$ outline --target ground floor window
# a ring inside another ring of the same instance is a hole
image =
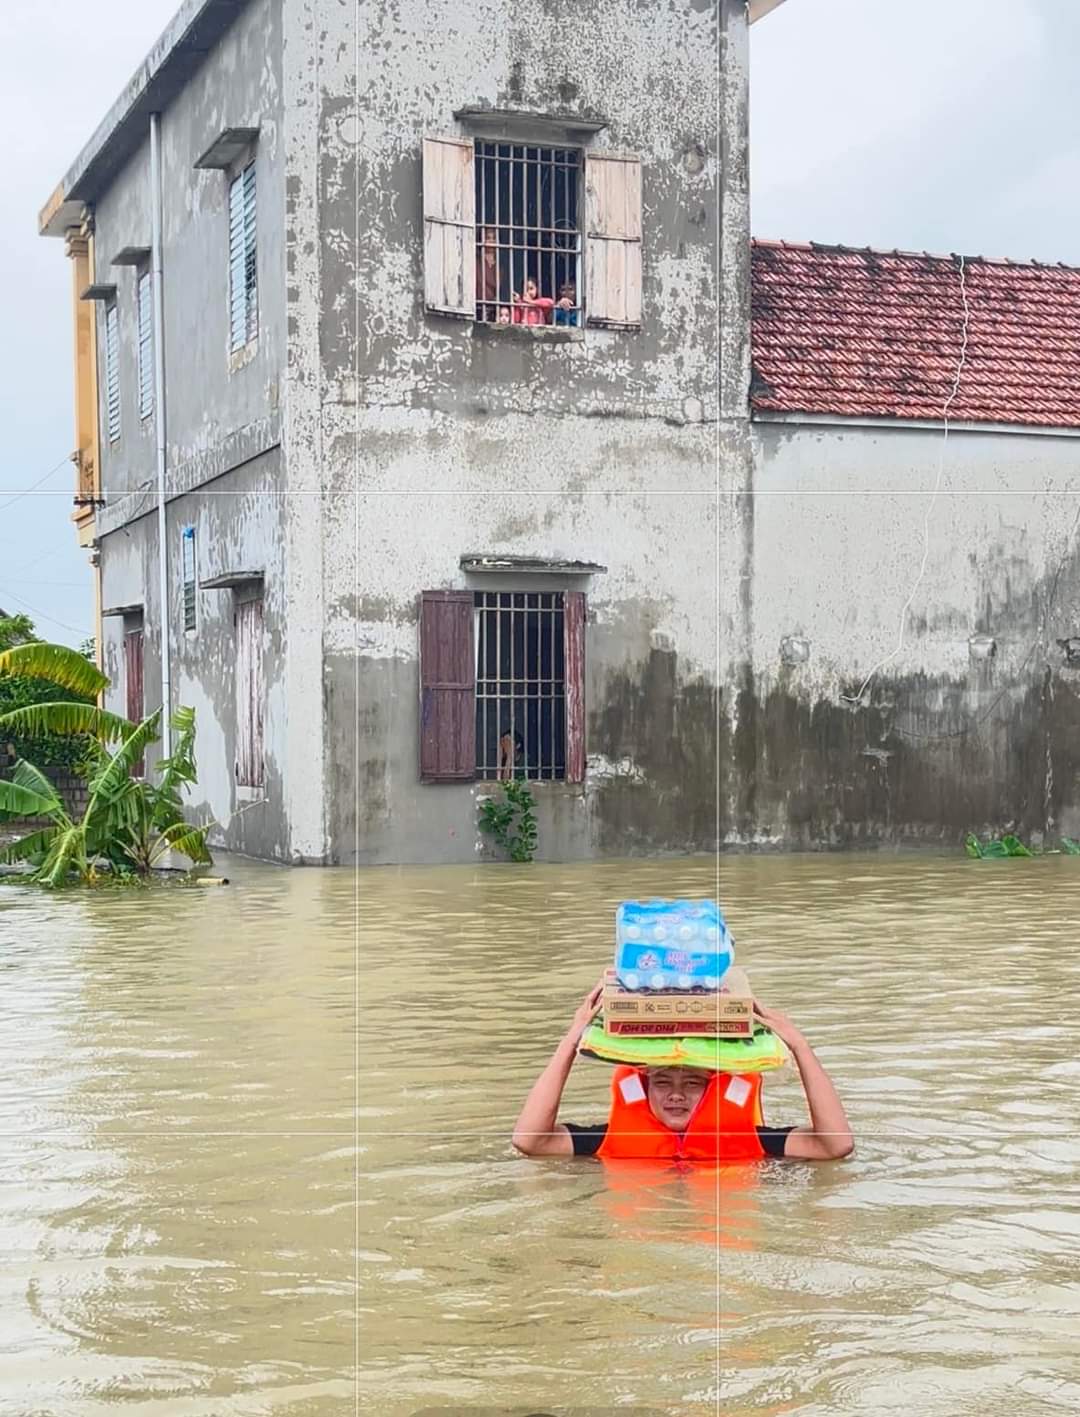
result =
[[[476,670],[476,776],[481,779],[510,778],[561,780],[566,778],[566,684],[564,602],[563,593],[477,592],[475,596],[477,665]]]
[[[584,702],[585,596],[579,591],[485,591],[424,591],[420,603],[420,777],[425,782],[519,779],[580,782],[585,776],[585,706]]]

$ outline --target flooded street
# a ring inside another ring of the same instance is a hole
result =
[[[287,872],[229,861],[227,890],[55,896],[0,889],[2,1156],[0,1163],[0,1413],[21,1417],[325,1417],[357,1411],[400,1417],[419,1412],[652,1410],[666,1414],[913,1414],[948,1417],[1080,1411],[1080,1318],[1080,950],[1080,862],[836,856],[722,859],[720,896],[759,996],[793,1015],[834,1075],[856,1132],[857,1155],[835,1165],[777,1163],[728,1170],[720,1183],[607,1173],[599,1163],[518,1159],[506,1140],[522,1098],[611,952],[614,905],[625,897],[715,894],[715,864],[706,860],[551,867]],[[606,1116],[607,1068],[582,1060],[571,1079],[562,1115],[584,1123]],[[788,1070],[765,1081],[768,1120],[802,1121],[798,1081]]]

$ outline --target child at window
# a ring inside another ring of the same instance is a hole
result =
[[[499,260],[498,251],[498,234],[496,229],[488,227],[482,230],[481,241],[476,258],[476,283],[477,319],[489,322],[496,320],[496,303],[500,296]]]
[[[547,324],[555,302],[549,297],[539,296],[537,281],[531,277],[526,277],[522,293],[514,292],[513,323],[534,326]]]
[[[504,305],[499,307],[496,323],[500,325],[509,325],[512,323],[510,307]]]
[[[498,776],[500,780],[514,779],[517,769],[524,761],[524,744],[522,734],[518,731],[511,732],[508,727],[503,730],[499,743],[499,759]]]
[[[577,307],[575,282],[566,281],[559,287],[559,298],[555,305],[553,323],[557,326],[577,326],[579,322],[579,315]]]

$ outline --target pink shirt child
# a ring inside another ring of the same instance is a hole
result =
[[[524,289],[524,294],[520,296],[514,294],[513,323],[533,326],[548,324],[555,301],[548,297],[540,297],[537,292],[537,286],[534,280],[526,279]]]

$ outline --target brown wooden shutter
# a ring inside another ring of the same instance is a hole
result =
[[[474,597],[472,591],[425,591],[421,598],[420,633],[420,775],[423,782],[473,780],[476,772],[475,653],[474,642]]]
[[[143,636],[142,628],[126,633],[124,637],[124,653],[126,696],[126,716],[132,722],[139,723],[144,715],[143,665],[144,661]]]
[[[586,758],[585,700],[584,687],[585,647],[585,621],[586,599],[583,592],[565,592],[564,601],[564,638],[567,726],[566,749],[566,777],[568,781],[583,782],[585,778]]]
[[[126,716],[131,722],[140,723],[144,716],[144,636],[142,628],[127,632],[124,636],[124,662],[126,701]],[[144,777],[145,759],[140,759],[132,768],[132,776]]]
[[[238,602],[236,609],[236,696],[237,716],[236,785],[252,788],[262,787],[264,780],[263,724],[264,702],[263,641],[263,602],[261,597]]]
[[[637,155],[612,153],[586,154],[586,311],[589,324],[622,328],[639,328],[642,320],[642,165]]]
[[[474,146],[472,142],[455,138],[428,137],[423,140],[424,289],[426,310],[472,319],[475,315],[476,266]]]

